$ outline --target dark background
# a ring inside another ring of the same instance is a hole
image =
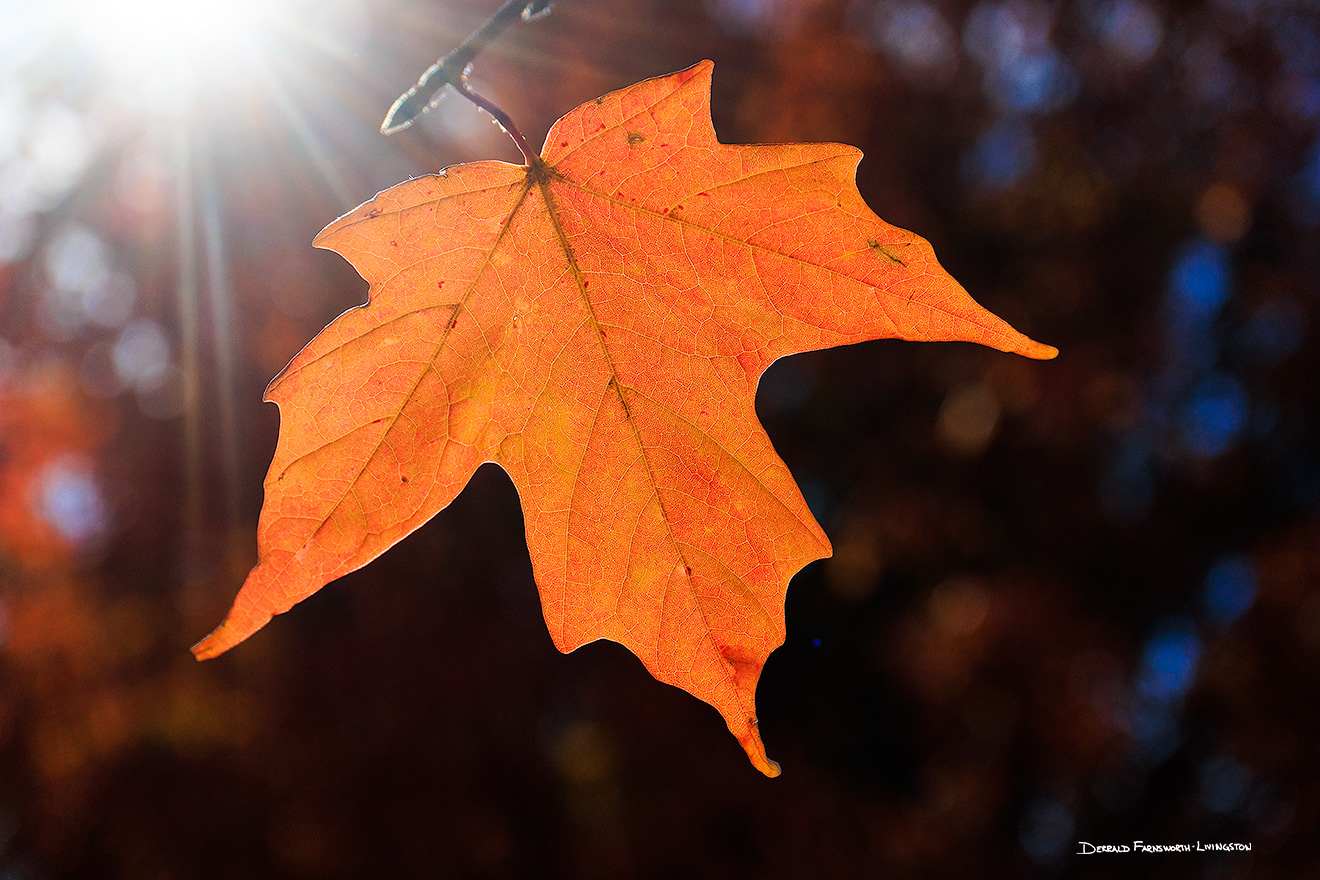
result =
[[[1320,875],[1320,340],[1320,20],[1314,3],[1276,0],[925,3],[872,0],[561,1],[544,21],[512,28],[477,63],[472,80],[538,143],[556,117],[604,92],[713,58],[715,126],[724,142],[841,141],[863,148],[858,187],[880,216],[929,238],[946,267],[986,306],[1062,354],[1043,364],[964,344],[878,342],[784,359],[765,375],[757,402],[765,425],[836,548],[798,575],[787,594],[788,641],[768,662],[758,691],[762,736],[783,777],[757,774],[711,707],[650,679],[633,655],[609,642],[558,655],[541,620],[516,495],[503,472],[487,466],[449,509],[372,565],[331,585],[217,661],[198,665],[186,649],[220,620],[255,555],[255,523],[279,418],[259,401],[265,382],[328,321],[365,297],[365,285],[341,258],[308,245],[319,228],[380,189],[447,164],[518,155],[496,127],[455,97],[400,136],[375,131],[394,96],[494,10],[493,1],[269,2],[257,47],[206,67],[183,41],[154,40],[148,76],[132,81],[59,4],[6,3],[0,79],[0,879],[292,877],[1299,877]],[[1132,843],[1249,842],[1249,855],[1076,855],[1081,843]]]

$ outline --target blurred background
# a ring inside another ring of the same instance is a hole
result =
[[[330,318],[365,299],[365,284],[340,257],[309,247],[317,230],[381,189],[452,163],[519,155],[489,120],[456,97],[388,141],[377,127],[395,97],[496,8],[496,0],[241,0],[0,3],[0,878],[696,877],[1320,877],[1320,79],[1320,10],[1306,0],[705,0],[561,0],[547,19],[511,28],[477,63],[472,80],[538,143],[557,116],[611,89],[714,59],[714,123],[724,142],[841,141],[863,148],[859,189],[881,217],[930,238],[946,267],[986,306],[1063,354],[1043,364],[968,345],[880,342],[782,359],[763,378],[759,413],[836,548],[791,583],[787,638],[760,680],[761,731],[784,776],[762,779],[709,706],[652,680],[625,649],[603,642],[560,656],[542,623],[515,493],[502,471],[485,467],[454,505],[368,568],[335,583],[217,661],[198,665],[186,649],[219,622],[255,556],[255,523],[279,417],[259,399],[266,383]],[[1081,843],[1123,843],[1250,842],[1250,854],[1076,856]]]

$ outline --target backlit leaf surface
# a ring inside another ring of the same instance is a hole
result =
[[[551,128],[540,161],[524,167],[489,161],[458,166],[395,186],[328,226],[315,242],[346,257],[370,284],[369,303],[339,316],[273,380],[266,397],[280,405],[282,423],[259,525],[259,558],[223,624],[193,649],[200,659],[222,653],[328,582],[368,563],[450,503],[481,464],[495,461],[509,474],[521,498],[533,568],[550,634],[562,652],[603,637],[623,643],[662,681],[683,688],[717,708],[758,769],[775,776],[758,734],[753,695],[764,661],[784,639],[784,595],[790,577],[831,548],[756,417],[753,398],[761,373],[780,356],[872,339],[966,340],[1041,359],[1055,355],[982,308],[939,266],[927,241],[876,218],[855,187],[859,150],[831,143],[751,146],[718,144],[709,113],[710,62],[641,83],[576,108]]]

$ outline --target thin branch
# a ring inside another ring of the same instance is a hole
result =
[[[445,87],[449,86],[492,116],[513,139],[530,165],[538,156],[506,112],[471,89],[466,80],[472,61],[518,17],[527,22],[541,17],[549,11],[551,0],[507,0],[496,12],[453,50],[434,64],[421,76],[416,84],[396,100],[381,125],[382,133],[388,135],[409,126],[421,115],[436,106],[444,94]]]

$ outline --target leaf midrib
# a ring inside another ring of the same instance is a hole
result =
[[[614,390],[627,422],[632,431],[671,544],[684,570],[683,576],[702,621],[706,638],[719,656],[724,677],[742,700],[731,665],[721,652],[714,636],[715,630],[695,590],[691,565],[684,551],[685,544],[675,533],[640,431],[624,395],[625,385],[620,379],[603,332],[567,235],[562,226],[548,180],[568,182],[548,166],[541,166],[549,173],[535,179],[546,205],[546,210],[578,291],[580,299],[610,370],[609,386]],[[723,451],[749,474],[751,470],[727,449]],[[566,615],[561,619],[560,643],[566,642]],[[580,474],[590,443],[590,435],[575,474]],[[566,543],[564,583],[567,583],[568,548]],[[758,597],[753,595],[763,615],[765,610]],[[658,666],[660,646],[657,642],[655,660]],[[529,180],[535,175],[529,171]],[[744,705],[744,711],[753,711]]]
[[[594,308],[585,286],[582,274],[568,238],[561,224],[554,198],[545,176],[538,176],[536,180],[546,204],[546,210],[578,291],[580,301],[587,312],[590,323],[610,371],[609,387],[612,387],[622,409],[625,419],[632,431],[671,544],[684,570],[684,575],[704,624],[707,637],[714,643],[713,629],[702,604],[696,597],[692,582],[691,568],[672,525],[638,426],[623,394],[623,386]],[[576,473],[581,472],[590,444],[589,436]],[[565,640],[566,615],[561,621],[561,643]],[[567,583],[568,548],[566,543],[565,552],[565,583]],[[660,645],[656,644],[656,661],[658,665]]]

